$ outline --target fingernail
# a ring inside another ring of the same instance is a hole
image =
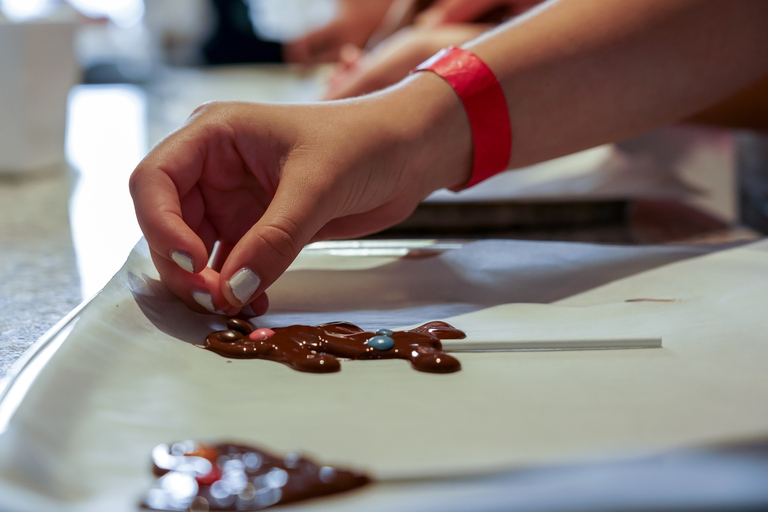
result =
[[[222,311],[216,309],[213,303],[211,294],[205,291],[197,290],[192,293],[194,301],[197,303],[208,311],[212,313],[219,314],[226,314]]]
[[[171,255],[171,257],[176,264],[184,270],[191,273],[194,273],[194,263],[192,257],[188,254],[182,251],[174,251]]]
[[[260,284],[260,279],[256,273],[247,268],[242,268],[231,277],[228,283],[233,294],[241,304],[245,304],[251,297],[258,288]]]

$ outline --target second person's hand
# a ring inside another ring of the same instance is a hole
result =
[[[379,90],[398,82],[408,75],[411,70],[441,49],[452,45],[459,46],[483,33],[493,26],[481,24],[458,24],[431,28],[421,27],[408,27],[401,29],[368,53],[351,46],[345,47],[342,52],[341,59],[328,83],[323,99],[328,100],[354,97]]]

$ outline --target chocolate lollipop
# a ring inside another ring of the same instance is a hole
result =
[[[466,334],[444,322],[435,321],[407,331],[393,331],[386,329],[370,332],[348,322],[337,322],[313,326],[299,325],[254,330],[248,322],[232,317],[227,323],[227,330],[213,332],[206,337],[205,348],[227,358],[247,359],[258,358],[280,362],[298,371],[320,373],[336,372],[340,370],[339,358],[363,360],[400,358],[410,360],[415,370],[437,373],[448,373],[460,370],[461,366],[458,360],[442,351],[441,339],[463,339]]]

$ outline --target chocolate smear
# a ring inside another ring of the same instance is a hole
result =
[[[383,329],[373,333],[347,322],[336,322],[316,326],[298,325],[255,330],[245,321],[238,319],[230,319],[227,325],[229,329],[211,333],[206,338],[204,348],[227,358],[248,359],[265,359],[282,363],[298,371],[318,373],[338,372],[341,368],[338,358],[362,360],[387,359],[408,359],[416,370],[435,373],[449,373],[461,370],[461,364],[456,358],[442,351],[441,339],[463,339],[466,334],[444,322],[435,321],[407,331],[392,331]]]
[[[320,464],[308,458],[295,454],[280,457],[257,448],[240,444],[229,443],[207,444],[186,441],[169,445],[159,445],[152,451],[153,473],[157,478],[142,504],[143,509],[166,511],[256,511],[277,505],[310,499],[348,491],[369,484],[371,479],[362,473]]]

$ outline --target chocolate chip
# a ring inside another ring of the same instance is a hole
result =
[[[254,330],[250,323],[244,320],[237,318],[229,318],[227,321],[227,327],[232,330],[237,331],[247,336]]]
[[[243,339],[243,334],[235,330],[224,330],[226,331],[221,331],[216,334],[218,339],[223,342],[232,343],[239,341]]]

